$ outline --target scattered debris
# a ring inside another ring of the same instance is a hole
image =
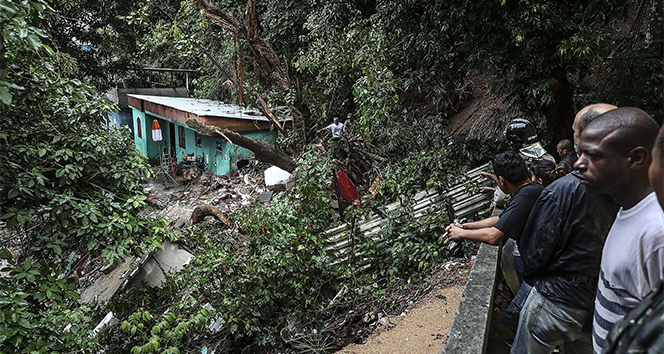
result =
[[[261,193],[259,197],[259,201],[262,203],[265,203],[271,201],[274,194],[274,192],[272,191],[268,191]]]
[[[144,283],[151,287],[160,287],[166,280],[166,275],[177,272],[190,262],[194,255],[186,250],[181,244],[169,241],[165,241],[161,248],[152,253],[145,262],[140,267],[137,274],[133,278],[130,285],[135,286],[140,286]]]
[[[291,175],[290,173],[278,167],[274,166],[265,170],[264,174],[265,176],[265,185],[269,190],[273,190],[277,189],[283,185],[284,190],[286,182],[290,179]]]
[[[231,228],[234,226],[219,209],[214,206],[208,204],[204,204],[196,207],[193,211],[191,215],[191,223],[195,224],[202,221],[207,216],[212,216],[226,225]]]
[[[220,316],[218,316],[213,319],[209,321],[206,327],[211,333],[215,334],[219,332],[223,329],[223,326],[226,321]],[[217,311],[216,310],[210,303],[206,303],[202,305],[202,307],[207,309],[211,312]]]
[[[114,315],[112,311],[105,316],[93,330],[93,335],[96,335],[104,326],[109,325],[114,325],[120,322]]]
[[[119,263],[117,267],[107,274],[101,273],[97,276],[93,282],[81,292],[80,302],[86,304],[94,301],[103,304],[108,303],[113,296],[119,289],[123,288],[127,280],[127,274],[137,267],[136,257],[126,257],[123,262]],[[90,276],[94,277],[96,273],[92,272],[91,271]]]

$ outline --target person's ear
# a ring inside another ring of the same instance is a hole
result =
[[[497,183],[501,190],[505,191],[505,189],[504,188],[506,184],[506,180],[501,176],[497,176]]]
[[[651,160],[650,151],[646,148],[641,146],[637,146],[629,152],[628,160],[629,166],[632,169],[648,168]]]

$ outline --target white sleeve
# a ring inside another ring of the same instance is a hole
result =
[[[644,298],[647,294],[654,290],[660,281],[664,280],[664,247],[660,247],[653,250],[644,261],[643,265],[646,277],[645,281],[648,281],[644,285],[640,295]]]

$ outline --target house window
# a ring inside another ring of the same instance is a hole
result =
[[[219,141],[217,141],[216,144],[216,156],[222,156],[223,154],[223,142]]]
[[[202,138],[200,134],[199,133],[195,133],[195,146],[197,147],[201,147],[202,145]]]
[[[179,146],[186,149],[185,130],[186,129],[182,126],[178,126],[178,132]]]
[[[138,138],[142,138],[142,131],[140,118],[137,118],[137,130]]]

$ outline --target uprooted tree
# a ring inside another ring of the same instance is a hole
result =
[[[270,163],[289,172],[293,172],[296,167],[296,165],[292,158],[272,145],[248,138],[240,134],[227,129],[203,124],[193,119],[188,119],[186,124],[196,130],[206,135],[219,139],[225,139],[230,142],[250,150],[254,153],[256,159],[265,162]]]

